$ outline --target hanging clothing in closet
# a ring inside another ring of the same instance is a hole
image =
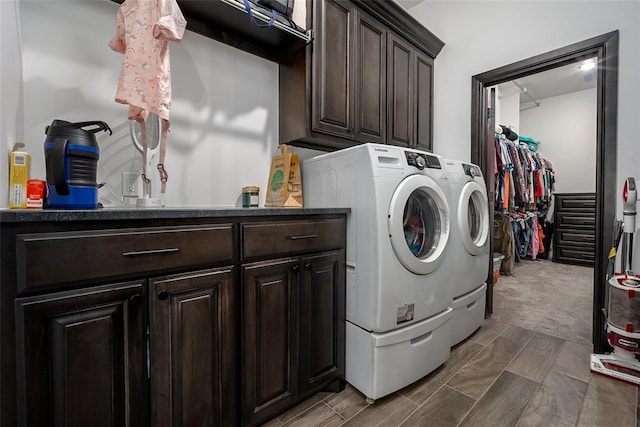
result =
[[[535,209],[537,204],[550,200],[555,185],[555,175],[551,162],[536,153],[531,152],[526,144],[521,143],[507,139],[503,134],[495,134],[495,156],[494,167],[496,188],[495,189],[495,206],[498,211],[507,210],[521,209],[531,210]]]

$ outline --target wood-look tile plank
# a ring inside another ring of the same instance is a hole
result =
[[[499,336],[509,339],[521,348],[534,336],[535,332],[534,331],[517,326],[513,325],[509,325]]]
[[[511,372],[540,383],[542,382],[556,360],[564,343],[562,339],[539,333],[536,333],[520,352],[509,364],[506,369]]]
[[[279,415],[278,418],[283,424],[296,417],[310,408],[316,405],[325,398],[329,397],[333,393],[323,392],[319,392],[303,401],[298,404],[285,412]]]
[[[417,409],[418,405],[401,395],[395,393],[391,395],[378,400],[372,405],[368,406],[346,422],[343,426],[361,426],[374,427],[378,426],[382,427],[397,426],[412,413]]]
[[[579,427],[614,426],[631,426],[636,425],[636,415],[637,409],[636,399],[637,387],[609,378],[595,374],[591,374],[591,380],[588,385],[577,426]]]
[[[552,368],[554,370],[587,383],[589,382],[591,377],[590,368],[590,355],[592,352],[592,346],[586,344],[568,341],[565,341],[562,349]]]
[[[478,400],[482,395],[491,385],[531,337],[533,332],[520,328],[510,327],[515,334],[501,335],[493,341],[470,362],[445,384],[464,394],[476,400]]]
[[[572,427],[576,424],[587,387],[587,383],[570,377],[552,370],[547,375],[526,408],[522,417],[518,423],[518,427],[537,427],[541,426]]]
[[[462,422],[459,426],[479,427],[477,426],[506,427],[510,427],[515,426],[517,421],[524,411],[529,401],[534,394],[539,384],[533,381],[515,374],[504,371],[492,386],[476,404]]]
[[[444,427],[449,426],[453,427],[457,426],[474,405],[474,400],[448,387],[444,386],[435,393],[406,420],[400,425],[404,427],[415,426],[437,426]]]
[[[329,407],[322,402],[315,406],[283,425],[289,427],[314,427],[318,426],[327,427],[336,427],[341,425],[344,423],[344,419]]]
[[[422,379],[400,390],[399,393],[418,404],[422,404],[446,382],[476,356],[486,347],[471,341],[467,341],[451,349],[451,355],[444,365]]]
[[[325,403],[345,419],[348,420],[368,405],[366,402],[366,397],[350,385],[348,384],[342,392],[333,395],[325,399]]]
[[[491,318],[485,319],[482,325],[475,333],[470,336],[469,340],[482,345],[487,345],[503,332],[509,326],[507,323]]]

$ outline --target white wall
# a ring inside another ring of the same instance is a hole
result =
[[[555,190],[559,193],[574,192],[595,192],[595,184],[597,105],[597,93],[595,88],[539,100],[541,106],[520,112],[520,120],[521,130],[520,134],[541,141],[538,152],[553,164],[556,178]]]
[[[11,0],[0,0],[0,130],[0,157],[1,165],[8,165],[8,153],[14,143],[23,141],[22,88],[21,82],[22,70],[19,10],[15,1]],[[6,208],[8,195],[8,175],[6,167],[0,167],[0,206]]]
[[[170,44],[173,91],[171,122],[166,162],[169,179],[165,201],[169,205],[241,205],[240,193],[243,186],[254,185],[261,187],[261,205],[264,200],[271,158],[277,148],[278,80],[277,64],[187,31],[182,42]],[[45,177],[43,147],[45,126],[56,118],[72,121],[105,120],[114,131],[113,137],[101,133],[98,140],[101,151],[98,178],[120,193],[122,171],[141,171],[141,155],[133,148],[128,135],[127,106],[115,103],[114,98],[123,55],[109,50],[107,42],[115,33],[115,18],[118,4],[107,0],[61,1],[21,0],[24,67],[24,139],[33,158],[31,177]],[[108,190],[100,189],[101,200],[106,203],[118,203]],[[151,178],[158,178],[154,169]]]
[[[434,121],[434,150],[443,156],[470,160],[470,138],[471,76],[615,30],[620,30],[619,63],[617,188],[607,190],[616,191],[621,188],[625,176],[640,177],[640,146],[637,142],[640,134],[640,122],[636,99],[640,91],[640,24],[640,3],[636,0],[618,1],[440,1],[428,0],[410,9],[410,13],[446,43],[436,60],[435,66]],[[458,129],[455,145],[451,143],[451,129]],[[527,26],[531,22],[539,25]],[[617,210],[621,212],[621,201]]]
[[[496,124],[505,125],[517,133],[519,133],[520,125],[520,92],[512,90],[498,90],[498,100],[495,102],[500,105],[500,110],[496,110]]]
[[[447,157],[470,160],[470,80],[473,75],[611,31],[620,30],[619,111],[618,126],[618,183],[626,176],[640,176],[640,144],[635,144],[640,130],[635,98],[640,91],[640,25],[640,1],[433,1],[427,0],[408,11],[446,43],[435,65],[434,151]],[[0,121],[5,147],[23,139],[33,156],[32,177],[44,176],[43,152],[44,128],[52,119],[107,121],[115,131],[112,137],[100,137],[99,179],[119,191],[121,170],[140,170],[140,156],[133,151],[127,137],[126,107],[113,102],[121,60],[120,54],[110,51],[105,43],[113,36],[117,4],[107,0],[20,0],[22,21],[15,21],[14,0],[1,0],[2,81]],[[183,43],[171,45],[174,91],[170,140],[166,163],[170,178],[166,200],[172,205],[238,205],[241,186],[266,184],[270,161],[277,144],[277,65],[187,31]],[[24,98],[12,95],[19,92],[19,25],[22,29]],[[527,22],[545,22],[544,31],[526,31],[518,24],[524,15]],[[5,174],[0,174],[0,188],[7,189]],[[0,208],[6,206],[6,195],[4,190]],[[456,138],[451,138],[451,129],[457,129]]]

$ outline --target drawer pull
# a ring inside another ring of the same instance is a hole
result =
[[[160,291],[157,295],[157,298],[160,300],[164,300],[168,299],[169,296],[168,292],[163,290],[164,291]]]
[[[147,250],[140,251],[124,252],[122,255],[126,257],[129,256],[136,256],[147,255],[158,254],[167,253],[178,252],[180,248],[167,248],[163,249],[159,249]]]
[[[290,240],[297,240],[310,239],[317,238],[320,236],[316,234],[310,234],[312,235],[308,235],[292,236],[291,235]]]

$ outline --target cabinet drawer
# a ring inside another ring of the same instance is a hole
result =
[[[242,224],[242,250],[243,258],[251,258],[265,256],[274,257],[305,252],[310,252],[342,248],[345,244],[345,221],[341,219],[325,219],[321,220],[295,221],[286,221]]]
[[[556,195],[556,204],[555,208],[558,212],[568,210],[573,211],[590,212],[595,213],[596,207],[596,201],[595,194],[590,194],[567,195]]]
[[[595,215],[586,213],[576,213],[572,212],[570,213],[557,213],[556,218],[556,228],[559,229],[563,227],[566,228],[570,228],[587,230],[595,230]]]
[[[17,261],[17,278],[18,292],[51,285],[113,277],[122,277],[135,274],[139,276],[166,270],[204,266],[233,259],[233,226],[229,224],[214,225],[144,228],[138,229],[104,230],[73,232],[26,234],[19,234],[16,239]]]
[[[571,264],[584,265],[593,266],[595,258],[594,249],[580,248],[573,246],[570,247],[566,246],[556,246],[556,252],[555,259],[556,261]]]
[[[580,230],[572,229],[566,229],[562,228],[560,229],[556,229],[557,233],[556,237],[558,245],[575,245],[577,246],[590,247],[592,251],[595,243],[595,234],[591,231]]]

